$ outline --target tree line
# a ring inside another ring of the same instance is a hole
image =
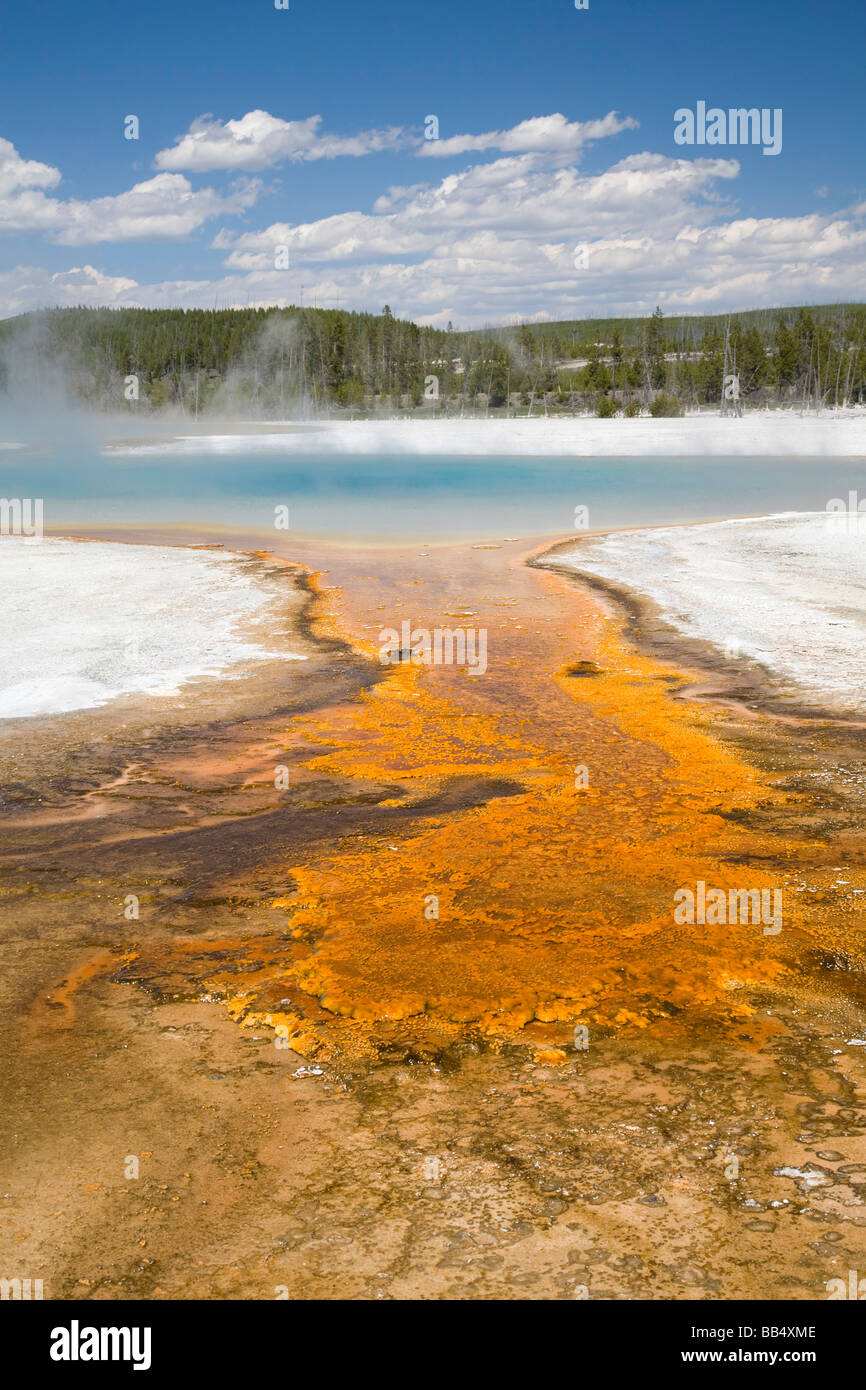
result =
[[[338,411],[356,414],[403,411],[431,414],[574,412],[674,414],[721,405],[723,376],[735,374],[744,405],[820,409],[862,403],[866,386],[866,305],[752,311],[727,317],[666,318],[659,309],[645,319],[591,320],[460,331],[422,326],[395,316],[387,305],[379,315],[308,307],[203,310],[67,307],[0,321],[0,393],[12,394],[24,374],[38,382],[43,371],[60,372],[67,393],[92,408],[143,413],[168,410],[194,417],[232,413],[264,418]]]

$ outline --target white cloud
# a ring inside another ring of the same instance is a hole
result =
[[[7,272],[0,273],[0,312],[8,316],[41,307],[86,304],[101,305],[127,303],[136,303],[135,293],[139,288],[135,279],[106,275],[89,264],[53,274],[41,267],[19,266]]]
[[[11,142],[0,138],[0,226],[0,230],[51,230],[59,224],[57,201],[48,197],[40,190],[55,187],[62,177],[58,169],[39,162],[22,158]]]
[[[226,259],[215,278],[141,283],[84,266],[53,279],[31,270],[0,278],[0,313],[18,312],[29,304],[90,302],[177,306],[316,303],[321,306],[379,310],[383,304],[423,322],[474,325],[520,318],[569,318],[594,314],[651,312],[657,302],[670,314],[787,303],[859,299],[866,274],[866,205],[796,217],[740,217],[732,200],[740,165],[729,158],[675,158],[646,152],[627,156],[601,171],[586,175],[551,145],[546,155],[538,147],[545,137],[554,142],[562,117],[524,123],[536,130],[519,138],[535,144],[427,183],[391,187],[366,210],[348,209],[304,223],[277,221],[264,229],[237,233],[223,227],[211,243]],[[20,168],[12,195],[0,205],[0,226],[9,206],[29,225],[64,243],[185,235],[219,212],[240,212],[252,204],[258,188],[253,182],[224,194],[211,189],[194,190],[185,176],[166,171],[122,194],[88,203],[63,203],[42,191],[57,180],[48,166],[26,166],[9,147],[0,146],[0,167]],[[290,268],[278,270],[275,249],[289,246]],[[587,248],[586,265],[575,255],[578,246]]]
[[[401,129],[396,127],[368,131],[346,137],[320,132],[322,118],[319,114],[299,121],[285,121],[262,110],[253,110],[239,119],[222,122],[206,115],[194,121],[188,132],[177,139],[175,145],[158,153],[154,161],[158,169],[171,171],[206,172],[217,170],[259,171],[284,162],[298,162],[347,156],[355,157],[398,148],[407,139]]]
[[[58,200],[48,197],[39,190],[25,190],[3,197],[0,201],[0,231],[39,231],[50,234],[60,229],[63,223],[62,203]]]
[[[589,142],[617,134],[627,129],[637,129],[639,123],[632,117],[620,118],[616,112],[609,112],[604,118],[583,122],[569,122],[562,113],[530,118],[507,130],[489,132],[479,135],[460,135],[438,140],[425,140],[417,152],[421,156],[438,158],[449,157],[469,152],[481,152],[495,149],[503,152],[573,154]]]
[[[261,188],[256,180],[241,181],[224,196],[211,188],[195,189],[182,174],[161,173],[120,194],[89,200],[63,200],[45,194],[42,189],[55,187],[60,181],[60,172],[51,166],[23,159],[11,143],[0,138],[0,232],[40,231],[59,244],[72,245],[186,237],[210,218],[241,212],[253,205]]]
[[[322,306],[376,309],[388,301],[394,310],[425,322],[475,325],[526,317],[563,318],[605,313],[651,312],[657,303],[671,313],[859,297],[866,268],[866,204],[838,213],[779,218],[736,217],[729,194],[740,169],[731,159],[681,159],[646,153],[627,157],[601,173],[585,176],[573,167],[539,170],[531,156],[508,156],[446,177],[433,187],[393,188],[374,205],[375,213],[348,212],[302,225],[279,223],[259,232],[221,233],[214,244],[227,252],[225,277],[216,291],[223,298],[242,289],[257,302],[298,303],[301,297]],[[274,246],[289,245],[291,269],[274,270]],[[588,264],[581,269],[574,256],[579,245],[588,248]]]
[[[0,196],[6,196],[24,188],[53,188],[61,179],[60,170],[36,161],[22,159],[13,145],[7,140],[0,138]]]
[[[324,265],[301,265],[288,271],[274,270],[272,260],[253,268],[229,267],[222,278],[142,284],[100,274],[88,266],[55,277],[27,268],[0,277],[0,314],[52,303],[138,304],[146,307],[219,305],[224,306],[307,304],[378,311],[387,301],[396,313],[442,327],[449,319],[462,327],[526,319],[583,317],[590,313],[649,313],[659,302],[667,315],[790,303],[845,300],[860,298],[866,270],[866,208],[858,216],[854,215],[776,219],[732,219],[719,226],[698,227],[684,223],[679,232],[656,234],[653,227],[589,238],[589,268],[574,269],[574,239],[517,237],[484,227],[442,243],[406,264],[397,259]]]
[[[321,132],[322,117],[318,115],[288,122],[263,110],[254,110],[239,118],[223,122],[209,115],[198,118],[173,146],[157,153],[154,164],[161,170],[195,172],[230,170],[260,171],[278,164],[348,156],[357,157],[384,151],[412,147],[419,157],[444,158],[471,152],[501,151],[506,153],[572,156],[588,143],[639,127],[637,120],[610,112],[604,118],[581,122],[570,122],[560,113],[528,119],[509,129],[476,135],[464,134],[437,140],[420,139],[400,127],[364,131],[348,137]]]
[[[226,264],[232,270],[263,271],[273,267],[275,246],[288,245],[294,263],[368,260],[384,256],[448,255],[474,235],[496,233],[500,255],[510,242],[540,246],[557,235],[584,241],[654,225],[658,236],[675,236],[685,218],[698,225],[714,216],[717,203],[700,200],[714,191],[717,181],[734,179],[738,171],[737,162],[717,159],[686,160],[635,154],[599,175],[583,176],[575,168],[538,170],[532,156],[507,157],[446,176],[438,185],[391,190],[388,197],[377,201],[375,213],[349,212],[301,225],[277,223],[262,231],[234,235],[222,230],[213,245],[229,252]]]
[[[254,181],[246,182],[224,196],[209,188],[194,190],[186,176],[163,172],[119,195],[96,199],[89,202],[69,202],[61,205],[63,223],[55,238],[61,244],[73,245],[147,239],[184,238],[214,216],[240,212],[252,206],[259,192],[259,184]]]

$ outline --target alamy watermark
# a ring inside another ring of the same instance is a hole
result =
[[[866,498],[859,500],[857,490],[849,490],[847,500],[840,498],[833,498],[827,502],[825,510],[825,528],[832,533],[858,535],[866,531]]]
[[[840,1277],[831,1279],[825,1282],[825,1287],[828,1293],[828,1301],[848,1300],[853,1301],[866,1301],[866,1278],[860,1278],[857,1270],[849,1269],[847,1281]]]
[[[781,108],[708,108],[705,101],[698,101],[694,111],[689,108],[678,108],[674,114],[674,141],[679,145],[763,145],[763,155],[778,155],[782,149],[782,123],[783,113]]]
[[[0,535],[11,535],[42,539],[43,535],[43,517],[44,505],[42,497],[34,499],[28,498],[0,498]]]
[[[782,890],[778,888],[751,889],[741,888],[707,888],[705,881],[698,881],[694,891],[689,888],[678,888],[674,894],[674,920],[676,924],[725,925],[764,925],[764,936],[776,935],[782,930]]]
[[[449,665],[466,666],[469,674],[475,676],[484,674],[487,669],[487,630],[471,628],[414,628],[410,620],[404,620],[399,631],[393,628],[383,628],[379,634],[379,659],[383,665],[396,665],[415,662],[428,665]]]
[[[56,1326],[51,1333],[50,1359],[57,1362],[82,1361],[131,1362],[134,1371],[148,1370],[151,1365],[152,1331],[150,1327],[131,1327],[81,1326],[77,1319],[72,1319],[69,1326]]]
[[[42,1279],[36,1279],[15,1277],[13,1278],[0,1278],[0,1301],[42,1301],[44,1296]]]

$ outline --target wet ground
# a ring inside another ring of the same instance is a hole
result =
[[[4,1047],[1,1275],[43,1278],[47,1296],[233,1298],[827,1298],[826,1281],[864,1267],[865,1137],[863,752],[860,731],[817,718],[790,721],[711,689],[704,672],[634,645],[618,606],[564,576],[527,567],[521,546],[286,550],[289,568],[255,555],[308,662],[266,664],[234,684],[204,684],[182,698],[7,728],[3,742],[2,969]],[[380,665],[378,632],[407,618],[415,625],[486,628],[489,670]],[[759,924],[675,924],[672,895],[699,880],[724,888],[783,888],[784,929],[768,936]]]

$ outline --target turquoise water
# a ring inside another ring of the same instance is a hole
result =
[[[44,498],[45,530],[175,522],[206,528],[222,526],[273,531],[275,507],[288,506],[291,532],[300,535],[384,539],[407,536],[425,540],[563,535],[575,530],[575,507],[587,507],[590,528],[659,524],[790,511],[822,511],[831,497],[846,498],[852,488],[866,494],[866,464],[846,459],[652,458],[473,457],[400,455],[220,455],[203,447],[201,454],[105,455],[89,446],[38,454],[29,450],[0,456],[0,497]]]

